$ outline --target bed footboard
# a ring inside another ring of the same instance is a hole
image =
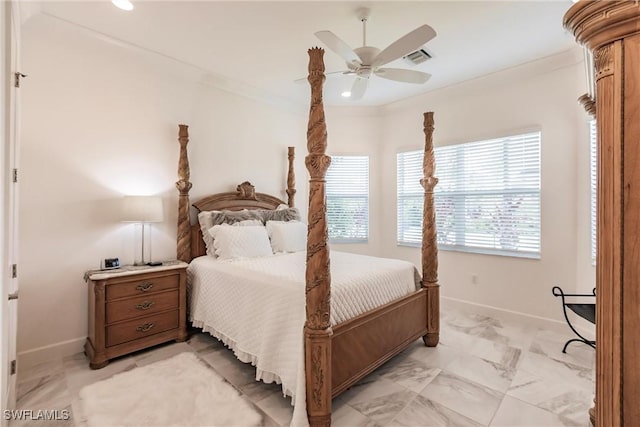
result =
[[[334,398],[381,365],[399,353],[412,343],[427,333],[427,289],[421,289],[416,292],[356,317],[334,327],[331,343],[332,349],[331,360],[332,394]]]

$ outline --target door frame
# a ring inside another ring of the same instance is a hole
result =
[[[0,39],[2,50],[0,54],[0,70],[2,113],[0,120],[0,139],[2,146],[0,153],[0,172],[3,178],[0,193],[2,204],[0,211],[0,242],[0,299],[0,368],[1,378],[0,403],[2,410],[15,408],[16,399],[16,374],[11,374],[10,370],[11,362],[16,360],[17,346],[17,299],[9,301],[9,295],[18,293],[18,280],[13,275],[12,265],[17,263],[18,247],[17,249],[18,187],[13,178],[13,169],[17,169],[18,159],[18,145],[20,126],[18,91],[15,86],[14,72],[18,71],[20,60],[20,35],[21,21],[19,4],[14,1],[0,2],[0,20],[3,24]],[[6,421],[3,416],[1,425],[5,425]]]

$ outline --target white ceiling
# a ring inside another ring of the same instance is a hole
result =
[[[296,103],[307,103],[309,89],[307,84],[293,81],[307,76],[307,48],[324,45],[312,34],[320,30],[330,30],[354,48],[362,45],[362,27],[354,11],[364,5],[372,10],[367,26],[367,43],[382,49],[408,32],[425,23],[433,27],[439,35],[425,46],[434,58],[418,66],[410,66],[401,59],[391,63],[390,67],[411,68],[432,74],[432,78],[424,85],[411,85],[373,77],[362,101],[351,101],[340,96],[340,92],[351,85],[352,77],[337,75],[328,77],[325,87],[325,104],[330,105],[382,105],[514,66],[576,47],[572,36],[562,28],[562,17],[572,3],[568,0],[542,1],[388,1],[384,2],[350,1],[284,1],[280,2],[260,1],[133,1],[135,8],[131,13],[123,11],[104,1],[45,2],[40,5],[43,12],[127,43],[131,47],[153,51],[199,68],[209,82],[224,81],[243,86],[245,91],[252,91]],[[326,72],[345,70],[344,61],[328,50],[325,54]]]

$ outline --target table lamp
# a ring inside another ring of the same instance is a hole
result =
[[[163,206],[161,197],[151,196],[125,196],[123,200],[122,213],[122,222],[138,223],[142,225],[141,242],[141,254],[140,261],[134,262],[134,265],[145,265],[145,256],[144,252],[145,242],[145,224],[163,221]],[[151,259],[151,246],[149,246],[150,257]]]

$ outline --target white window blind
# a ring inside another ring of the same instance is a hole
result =
[[[359,243],[368,241],[369,221],[369,156],[332,156],[331,164],[327,172],[326,177],[327,218],[329,238],[332,243]]]
[[[423,208],[424,194],[424,190],[420,183],[423,176],[423,150],[403,152],[397,154],[397,242],[399,245],[414,246],[420,246],[422,237]]]
[[[439,249],[530,257],[540,257],[540,131],[521,135],[435,148],[436,176],[440,179],[435,191],[436,219]],[[419,181],[422,176],[422,151],[398,153],[398,244],[419,245],[421,241],[422,204],[423,196]]]
[[[591,195],[590,199],[591,249],[591,258],[593,263],[595,264],[596,256],[596,241],[597,203],[597,133],[595,120],[590,120],[590,185]]]

